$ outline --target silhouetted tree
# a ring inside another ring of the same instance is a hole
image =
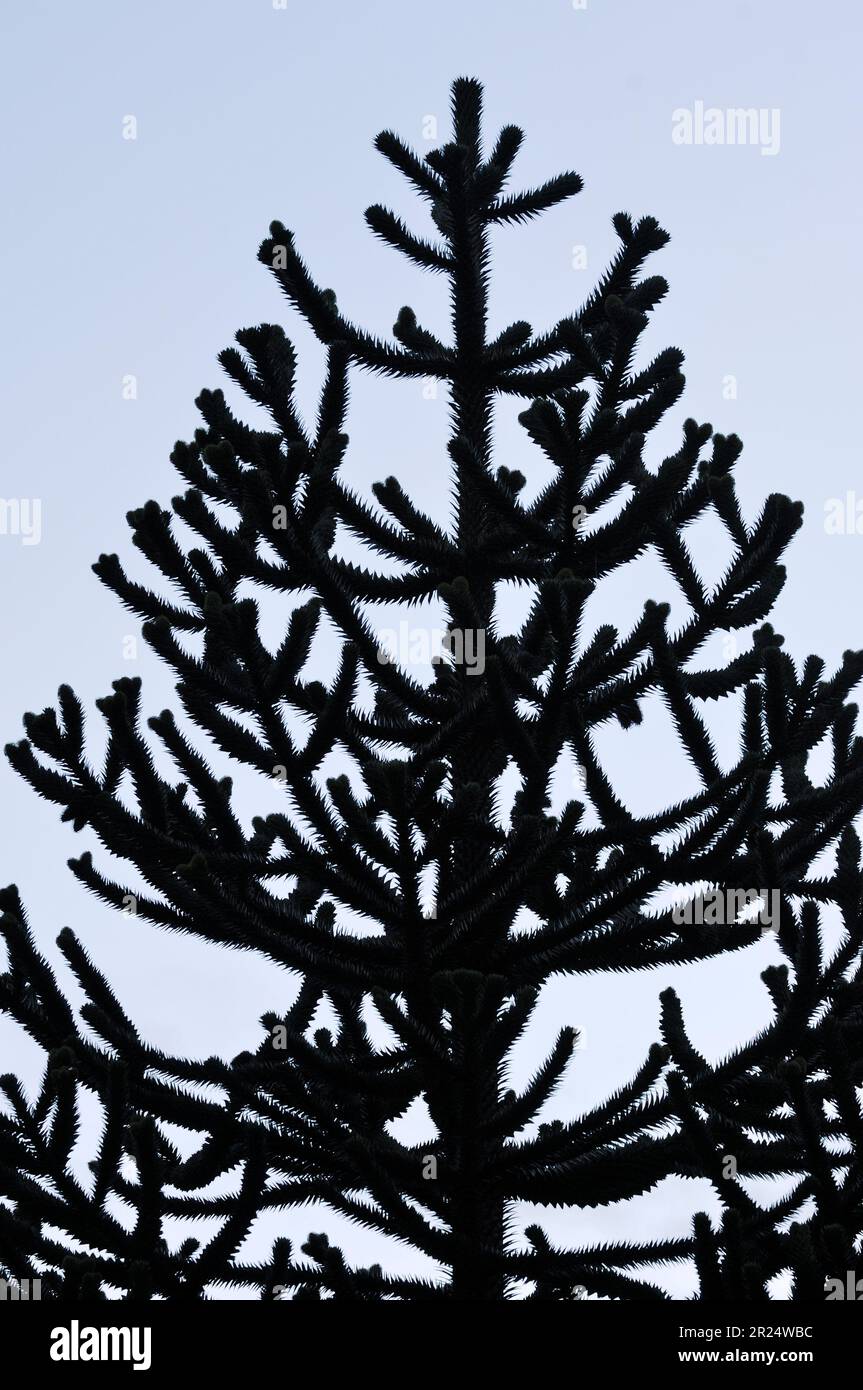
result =
[[[273,421],[269,430],[242,424],[218,389],[197,400],[205,425],[171,457],[188,491],[129,514],[134,543],[171,585],[172,599],[130,580],[117,555],[102,555],[94,570],[143,623],[146,639],[175,674],[181,719],[166,711],[143,723],[139,680],[124,679],[99,703],[109,739],[101,768],[86,754],[82,705],[67,685],[7,754],[20,775],[148,886],[127,888],[85,852],[70,867],[100,900],[168,929],[262,954],[297,975],[299,993],[264,1018],[260,1047],[232,1059],[171,1057],[148,1044],[70,930],[58,941],[88,1000],[77,1014],[34,945],[15,889],[2,895],[9,968],[0,981],[0,1003],[47,1052],[44,1081],[34,1102],[7,1076],[0,1130],[0,1265],[16,1278],[43,1277],[43,1296],[201,1297],[216,1283],[258,1294],[357,1299],[665,1298],[643,1266],[693,1259],[703,1299],[766,1298],[771,1279],[790,1274],[792,1297],[821,1297],[825,1279],[850,1267],[860,1226],[861,944],[859,843],[852,824],[863,804],[863,757],[848,696],[863,672],[863,654],[849,652],[833,676],[812,656],[798,670],[766,618],[785,580],[780,556],[801,523],[802,506],[774,493],[752,525],[743,520],[733,481],[741,441],[686,419],[679,450],[653,469],[644,458],[647,437],[682,394],[681,353],[671,348],[636,366],[640,337],[667,284],[642,268],[668,237],[652,218],[614,217],[619,249],[585,305],[540,334],[521,321],[489,337],[492,229],[530,219],[580,191],[581,178],[568,172],[527,193],[504,192],[523,135],[510,125],[483,151],[479,83],[453,85],[453,140],[421,160],[388,131],[376,143],[429,207],[436,231],[424,238],[380,205],[365,214],[380,239],[449,285],[452,335],[444,343],[402,308],[388,342],[357,328],[305,267],[290,232],[275,222],[259,256],[328,351],[315,427],[304,425],[294,399],[294,350],[278,325],[245,329],[219,359],[229,376]],[[765,972],[775,1011],[763,1033],[715,1066],[696,1052],[674,991],[663,994],[662,1035],[626,1086],[573,1120],[544,1122],[553,1092],[577,1079],[576,1028],[566,1027],[523,1091],[512,1090],[507,1063],[552,975],[626,971],[705,959],[753,944],[765,928],[744,906],[754,889],[777,895],[772,928],[785,963]],[[343,479],[349,374],[354,370],[440,382],[449,393],[452,526],[437,525],[392,477],[363,499]],[[722,1224],[697,1216],[690,1236],[562,1249],[552,1209],[598,1207],[640,1195],[672,1176],[706,1178],[722,1202]],[[699,779],[698,790],[655,815],[628,810],[598,752],[596,730],[612,721],[629,729],[658,694]],[[406,1243],[440,1267],[439,1280],[389,1276],[315,1235],[296,1254],[279,1238],[266,1266],[243,1263],[241,1247],[256,1218],[317,1200],[368,1229]],[[605,623],[588,636],[587,603],[617,569],[650,551],[660,558],[685,600],[685,617],[672,629],[669,605],[648,602],[629,632]],[[452,641],[426,681],[381,651],[374,607],[442,599]],[[520,421],[553,473],[534,501],[522,501],[525,477],[494,459],[491,412],[499,396],[529,400]],[[686,540],[689,526],[708,511],[723,525],[731,556],[719,583],[706,584]],[[250,821],[223,768],[233,761],[283,784],[283,810]],[[98,1096],[105,1120],[88,1185],[70,1171],[81,1087]],[[724,766],[710,737],[708,704],[731,696],[740,701],[740,751]],[[532,586],[532,609],[516,635],[501,636],[495,594],[507,580]],[[324,617],[341,639],[337,669],[328,685],[303,673]],[[255,588],[294,603],[275,651],[262,639]],[[437,1137],[410,1143],[391,1126],[421,1099]],[[584,788],[556,807],[551,778],[568,754],[578,760]],[[707,641],[718,632],[752,635],[724,667],[704,665]],[[217,1235],[176,1245],[174,1218],[220,1217]],[[773,1205],[753,1197],[751,1178],[784,1176],[789,1192]],[[710,890],[736,905],[730,913],[675,912],[674,900],[704,903]],[[825,743],[833,761],[823,785],[809,780],[809,752]],[[513,1229],[514,1203],[546,1209],[522,1240]],[[830,910],[845,929],[832,955],[821,939],[821,917]],[[183,1159],[165,1125],[199,1135],[197,1152]],[[519,777],[511,815],[499,794],[505,772]],[[346,560],[339,535],[361,543],[368,566]],[[483,634],[485,665],[467,660],[469,635]],[[346,772],[324,779],[321,763],[336,748]],[[210,1184],[233,1175],[233,1196],[209,1195]],[[185,549],[175,517],[201,538]]]

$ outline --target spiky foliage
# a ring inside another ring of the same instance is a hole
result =
[[[275,222],[259,256],[328,351],[315,428],[304,425],[294,398],[295,355],[280,326],[245,329],[219,359],[230,377],[273,421],[268,430],[242,424],[218,389],[199,396],[204,425],[172,458],[189,489],[166,510],[154,500],[129,515],[135,544],[173,586],[172,601],[130,580],[117,555],[102,555],[95,572],[144,623],[145,638],[176,674],[182,722],[166,711],[142,724],[139,681],[122,679],[99,705],[109,734],[103,767],[87,758],[82,707],[68,686],[7,753],[16,771],[149,886],[129,889],[83,854],[71,868],[93,894],[165,928],[262,954],[302,980],[293,1004],[266,1016],[257,1053],[196,1062],[149,1047],[71,932],[59,941],[89,1000],[77,1017],[31,940],[14,890],[4,900],[10,968],[0,983],[0,1002],[47,1051],[46,1077],[34,1103],[11,1078],[0,1128],[0,1262],[18,1278],[40,1269],[48,1295],[71,1298],[114,1286],[132,1297],[202,1298],[214,1285],[351,1299],[664,1298],[644,1265],[693,1259],[703,1298],[765,1297],[772,1278],[790,1271],[793,1296],[804,1297],[852,1257],[860,1227],[860,872],[853,820],[863,806],[863,757],[848,696],[863,671],[863,654],[849,652],[833,676],[812,656],[798,670],[765,618],[783,584],[782,552],[801,523],[801,505],[772,494],[753,525],[744,521],[733,482],[741,441],[686,420],[678,452],[651,468],[645,439],[682,394],[681,353],[672,348],[637,366],[639,339],[667,284],[642,268],[668,237],[652,218],[614,217],[620,249],[586,303],[541,334],[519,321],[489,340],[487,307],[493,227],[531,218],[580,191],[580,177],[567,173],[526,194],[504,192],[522,132],[511,126],[483,153],[480,85],[465,79],[453,85],[453,140],[421,160],[388,131],[376,143],[428,205],[436,232],[426,239],[381,206],[365,214],[378,237],[449,284],[452,337],[443,343],[402,308],[389,342],[364,333],[313,280],[287,229]],[[562,1080],[577,1086],[576,1030],[568,1027],[520,1093],[509,1085],[511,1051],[534,1015],[542,985],[557,973],[614,972],[701,960],[754,943],[762,928],[746,919],[680,926],[667,893],[700,894],[706,884],[729,893],[758,886],[781,895],[777,940],[787,965],[765,972],[775,1016],[761,1035],[715,1066],[696,1052],[675,993],[664,995],[663,1035],[626,1086],[578,1119],[541,1123]],[[343,478],[348,376],[355,370],[440,381],[450,393],[452,527],[436,524],[392,477],[363,499]],[[721,1226],[699,1215],[689,1237],[561,1249],[552,1212],[516,1239],[513,1205],[599,1207],[638,1195],[673,1177],[706,1179],[722,1202]],[[638,725],[646,700],[660,696],[698,778],[698,790],[658,814],[635,815],[616,792],[596,746],[601,725]],[[439,1266],[438,1279],[391,1277],[313,1235],[299,1258],[279,1239],[265,1268],[243,1264],[241,1247],[256,1218],[313,1200],[412,1247]],[[485,669],[469,666],[457,642],[426,683],[380,653],[374,606],[443,600],[451,631],[484,634]],[[660,558],[685,599],[685,617],[672,629],[669,605],[649,602],[629,632],[605,625],[586,637],[587,601],[618,568],[650,551]],[[521,501],[525,477],[492,459],[492,411],[501,395],[530,401],[519,419],[553,472],[534,502]],[[246,823],[223,767],[231,760],[283,784],[284,809]],[[100,1098],[105,1127],[89,1185],[69,1169],[80,1086]],[[708,512],[723,525],[731,556],[718,584],[704,582],[687,543],[687,527]],[[723,766],[710,735],[707,702],[735,696],[741,711],[739,755]],[[533,585],[533,607],[517,635],[500,635],[495,592],[507,581]],[[303,673],[323,617],[341,637],[337,671],[328,686]],[[295,602],[276,651],[262,640],[258,591]],[[583,769],[584,794],[557,807],[551,795],[553,772],[568,751]],[[703,664],[711,636],[750,631],[752,641],[725,667]],[[175,1247],[171,1218],[220,1217],[208,1243]],[[437,1137],[410,1144],[391,1125],[422,1099]],[[754,1198],[748,1179],[785,1176],[790,1190],[776,1206]],[[819,916],[832,908],[843,919],[843,944],[831,955],[820,938]],[[828,743],[833,765],[823,786],[808,777],[809,752]],[[515,768],[520,784],[511,815],[502,813],[500,777]],[[201,1139],[184,1160],[164,1127],[177,1124]],[[363,545],[370,567],[347,562],[336,543],[342,533]],[[325,779],[320,766],[336,748],[347,772]],[[201,538],[195,549],[180,544],[175,517]],[[825,877],[815,860],[838,845],[836,868]],[[330,1029],[315,1027],[321,1000],[333,1011]]]

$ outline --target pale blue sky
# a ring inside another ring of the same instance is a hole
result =
[[[388,126],[422,149],[429,116],[447,139],[449,82],[470,74],[486,83],[488,134],[513,121],[527,130],[514,182],[526,186],[568,167],[583,174],[585,191],[538,223],[497,234],[492,307],[496,329],[518,317],[545,326],[581,302],[613,249],[612,214],[656,215],[673,240],[650,264],[672,284],[649,333],[649,349],[674,344],[686,351],[687,394],[659,442],[674,448],[686,414],[740,434],[746,447],[736,475],[748,517],[775,489],[805,501],[806,525],[789,552],[790,579],[773,619],[797,657],[816,650],[833,666],[844,648],[863,645],[857,590],[863,562],[863,535],[826,533],[826,501],[863,489],[859,439],[859,10],[845,3],[592,0],[580,11],[569,0],[289,1],[282,10],[267,0],[83,0],[75,6],[31,0],[5,12],[2,37],[4,410],[0,498],[41,500],[41,543],[0,534],[4,676],[0,706],[2,743],[20,736],[20,714],[52,702],[60,681],[73,683],[89,708],[119,674],[142,673],[148,714],[169,702],[169,683],[155,659],[124,660],[123,642],[136,626],[89,571],[100,551],[118,551],[145,578],[128,538],[124,512],[153,496],[164,503],[181,488],[167,455],[198,424],[192,400],[201,388],[223,383],[214,357],[243,325],[280,320],[300,348],[302,400],[312,409],[322,357],[255,256],[273,217],[292,227],[319,283],[335,287],[346,313],[384,334],[405,302],[433,329],[447,329],[442,282],[415,272],[365,230],[362,210],[381,200],[412,219],[423,215],[371,143]],[[255,1041],[258,1014],[279,1004],[280,977],[270,966],[119,920],[87,898],[64,867],[84,846],[2,763],[0,881],[18,881],[47,952],[64,924],[80,932],[145,1030],[167,1047],[230,1054]],[[427,508],[444,513],[446,402],[424,400],[419,384],[364,381],[354,387],[349,478],[360,488],[395,471]],[[611,994],[588,980],[554,987],[562,1012],[588,1028],[580,1104],[627,1074],[655,1035],[658,994],[673,972],[615,980]],[[729,961],[674,973],[683,995],[696,1005],[695,1036],[711,1051],[754,1028],[767,1007],[757,971],[771,958],[768,941]],[[671,140],[674,111],[703,105],[779,110],[779,153],[765,157],[757,146],[680,146]],[[662,738],[649,729],[608,749],[623,794],[672,800],[677,784]],[[618,582],[598,622],[672,593],[656,570]],[[524,468],[536,487],[540,468],[507,406],[497,424],[498,461]],[[2,1069],[18,1046],[13,1030],[0,1021]],[[711,574],[719,564],[707,534],[696,557]],[[137,400],[122,398],[126,374],[137,377]],[[574,248],[584,246],[588,268],[573,269]],[[122,138],[127,116],[137,121],[137,139]]]

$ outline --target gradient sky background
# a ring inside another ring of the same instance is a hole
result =
[[[0,534],[4,668],[0,737],[18,739],[22,712],[51,703],[62,680],[73,684],[89,709],[119,675],[142,674],[147,714],[170,702],[167,675],[141,645],[137,661],[124,658],[124,641],[138,627],[89,570],[100,551],[118,551],[136,577],[154,579],[127,539],[126,510],[182,490],[167,455],[198,423],[193,401],[202,386],[228,385],[214,358],[242,325],[281,321],[299,348],[302,401],[312,412],[323,356],[255,256],[273,217],[291,227],[318,283],[334,287],[347,314],[383,335],[405,302],[436,332],[448,329],[442,282],[418,272],[374,239],[361,220],[366,205],[383,201],[423,228],[425,215],[371,142],[387,126],[423,151],[429,116],[448,139],[448,85],[460,74],[484,80],[488,138],[509,121],[527,130],[512,186],[527,187],[567,167],[583,174],[584,192],[540,221],[496,235],[492,332],[521,317],[541,328],[578,306],[616,246],[610,218],[618,210],[657,216],[673,240],[649,265],[672,283],[646,337],[649,352],[674,343],[686,351],[687,393],[648,457],[675,449],[686,414],[744,438],[737,483],[749,519],[775,489],[805,502],[805,527],[788,552],[790,579],[772,618],[796,658],[817,650],[832,670],[844,649],[863,645],[859,603],[863,534],[827,534],[824,505],[863,488],[858,426],[859,330],[859,11],[849,3],[592,0],[579,10],[569,0],[289,1],[280,9],[269,0],[83,0],[74,6],[34,0],[6,11],[2,33],[4,402],[1,498],[41,499],[41,543]],[[259,1014],[286,999],[286,977],[263,961],[161,934],[93,903],[64,868],[87,845],[1,763],[0,880],[18,882],[46,954],[64,924],[78,931],[145,1033],[169,1049],[230,1055],[257,1042]],[[629,1075],[656,1034],[659,992],[674,977],[700,1047],[715,1056],[750,1034],[769,1014],[759,972],[774,956],[768,939],[722,962],[613,980],[556,982],[519,1065],[536,1062],[564,1018],[586,1028],[586,1047],[567,1083],[567,1107],[581,1108]],[[426,400],[419,383],[354,380],[348,479],[362,489],[394,472],[428,511],[446,516],[446,399]],[[669,802],[690,784],[667,731],[651,718],[643,726],[603,746],[620,792],[637,809]],[[671,141],[673,111],[695,105],[779,109],[780,148],[772,158],[753,146],[680,146]],[[598,1216],[553,1214],[549,1231],[561,1238],[685,1229],[696,1196],[666,1192]],[[595,622],[631,619],[647,597],[674,599],[674,586],[651,564],[613,580],[594,613]],[[508,403],[496,422],[497,461],[524,469],[534,490],[543,472]],[[0,1019],[0,1068],[34,1076],[38,1052]],[[706,575],[718,574],[723,560],[707,527],[694,552]],[[403,1268],[406,1258],[363,1236],[359,1253]],[[340,1222],[298,1214],[289,1228],[339,1230]],[[734,748],[733,713],[717,729],[721,747]],[[137,378],[137,400],[122,395],[127,374]],[[586,247],[587,268],[573,269],[574,247]],[[137,120],[137,139],[122,138],[127,116]]]

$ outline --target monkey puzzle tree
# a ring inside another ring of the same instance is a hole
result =
[[[166,509],[153,500],[130,515],[134,543],[171,584],[172,599],[130,580],[117,555],[102,555],[95,572],[144,623],[145,638],[175,673],[182,718],[166,711],[142,723],[140,681],[122,679],[99,705],[109,733],[104,765],[94,768],[85,748],[83,708],[64,685],[57,709],[25,717],[26,740],[7,749],[16,771],[149,887],[129,889],[85,853],[70,867],[98,898],[168,929],[265,955],[299,980],[299,992],[264,1016],[260,1047],[233,1059],[172,1057],[147,1044],[71,931],[58,939],[89,1000],[77,1016],[32,942],[14,889],[2,897],[9,962],[0,1002],[49,1053],[37,1100],[7,1076],[0,1128],[0,1263],[17,1277],[40,1272],[47,1295],[76,1298],[115,1287],[130,1297],[202,1298],[216,1283],[258,1294],[359,1299],[664,1298],[643,1265],[693,1259],[702,1298],[767,1297],[771,1279],[790,1272],[792,1296],[805,1297],[851,1259],[860,1223],[860,869],[854,819],[863,804],[863,752],[847,697],[863,672],[863,653],[847,653],[833,676],[812,656],[798,669],[765,619],[785,580],[780,556],[801,522],[802,507],[775,493],[747,525],[734,492],[740,440],[685,420],[679,450],[654,468],[645,459],[647,437],[682,394],[681,353],[673,348],[638,366],[639,339],[667,284],[642,268],[668,238],[652,218],[614,217],[620,249],[586,303],[541,334],[520,320],[491,339],[487,311],[493,229],[530,219],[580,191],[580,177],[568,172],[527,193],[504,192],[522,135],[510,125],[483,151],[480,85],[463,79],[453,85],[453,140],[421,160],[388,131],[376,143],[429,207],[436,232],[425,239],[380,205],[365,214],[378,237],[449,285],[452,335],[442,342],[403,307],[387,342],[348,321],[330,290],[318,288],[284,226],[275,222],[259,256],[328,351],[315,428],[305,427],[294,400],[295,353],[280,326],[246,328],[219,358],[228,375],[273,421],[267,430],[244,425],[217,389],[198,398],[204,426],[171,456],[188,489]],[[787,963],[765,973],[775,1015],[761,1035],[715,1066],[695,1051],[675,992],[664,993],[662,1035],[626,1086],[572,1120],[544,1122],[551,1096],[569,1076],[578,1032],[567,1026],[523,1090],[512,1089],[508,1063],[548,980],[559,973],[618,972],[703,960],[754,943],[763,928],[743,912],[680,924],[671,899],[697,899],[707,884],[729,895],[758,888],[779,895],[776,939]],[[348,376],[355,370],[440,381],[450,395],[452,527],[436,524],[392,477],[363,499],[344,479]],[[641,1194],[673,1175],[707,1179],[725,1212],[717,1228],[701,1214],[689,1236],[563,1249],[548,1211],[518,1239],[513,1205],[600,1207]],[[699,789],[655,815],[627,809],[597,748],[601,725],[638,725],[647,699],[660,696]],[[298,1260],[282,1237],[265,1265],[243,1262],[241,1247],[255,1220],[312,1200],[413,1248],[440,1267],[438,1279],[393,1276],[312,1235]],[[380,653],[375,606],[443,600],[452,635],[483,634],[484,667],[469,666],[457,641],[426,681]],[[686,604],[674,629],[668,605],[648,602],[629,632],[604,623],[589,636],[585,607],[614,571],[650,551],[661,559]],[[534,501],[522,501],[525,477],[493,456],[493,404],[508,395],[530,402],[519,419],[553,473]],[[99,1097],[106,1117],[89,1184],[68,1168],[81,1086]],[[710,511],[726,531],[731,557],[718,584],[705,583],[687,543],[687,527]],[[283,809],[256,818],[223,771],[233,762],[283,783]],[[733,695],[740,702],[739,754],[724,766],[710,737],[708,704]],[[497,593],[506,580],[531,586],[532,608],[517,634],[502,636]],[[341,639],[336,673],[327,685],[307,674],[310,649],[324,617]],[[717,632],[751,633],[751,643],[722,668],[705,665],[705,646]],[[567,754],[578,759],[584,790],[555,806],[551,778]],[[200,1244],[172,1239],[172,1218],[220,1217],[219,1231]],[[392,1124],[421,1100],[436,1137],[410,1143]],[[274,650],[260,635],[261,604],[286,603],[284,638]],[[750,1178],[789,1177],[790,1192],[771,1208],[750,1196]],[[831,955],[820,938],[819,914],[832,909],[844,922],[843,944]],[[810,779],[809,753],[826,744],[833,764],[821,785]],[[200,1136],[194,1155],[183,1158],[167,1133],[171,1123]],[[519,779],[511,815],[499,795],[504,773]],[[345,559],[340,535],[360,543],[368,565]],[[346,771],[326,778],[320,766],[336,748]],[[191,549],[178,539],[175,517],[201,538]],[[233,1175],[233,1196],[206,1191]],[[316,1027],[324,999],[333,1023]]]

